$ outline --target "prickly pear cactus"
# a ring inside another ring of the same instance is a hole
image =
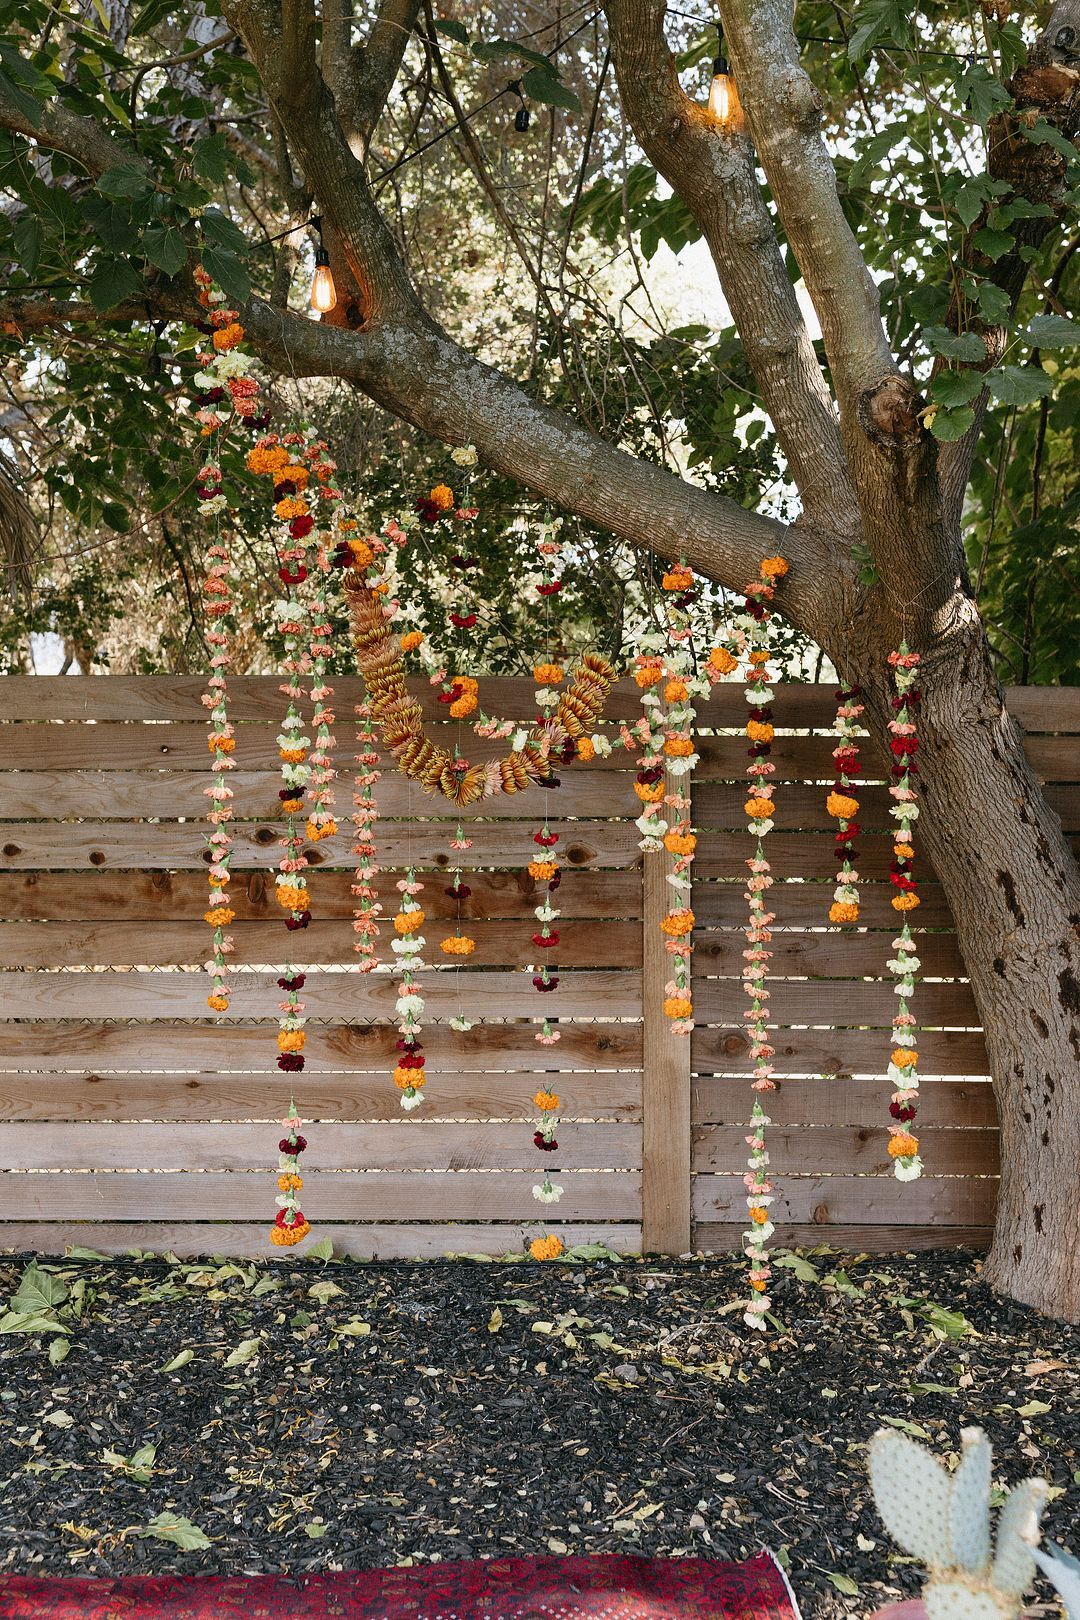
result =
[[[996,1541],[991,1545],[990,1497],[992,1473],[991,1448],[984,1433],[976,1428],[962,1431],[962,1459],[952,1476],[924,1447],[902,1433],[887,1428],[877,1431],[869,1446],[870,1481],[878,1510],[887,1530],[904,1550],[928,1566],[929,1576],[923,1595],[930,1620],[1018,1620],[1024,1595],[1039,1567],[1054,1582],[1065,1604],[1067,1620],[1080,1620],[1080,1564],[1056,1548],[1051,1552],[1038,1550],[1040,1520],[1049,1489],[1043,1480],[1027,1479],[1010,1490],[998,1519]]]

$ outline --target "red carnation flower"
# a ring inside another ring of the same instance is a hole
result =
[[[562,588],[562,581],[558,580],[545,584],[539,584],[536,588],[539,595],[548,596],[558,593]]]
[[[287,1137],[279,1141],[279,1153],[295,1156],[303,1152],[308,1145],[306,1139],[301,1135],[297,1135],[295,1141],[290,1141]]]
[[[533,982],[534,986],[539,992],[544,993],[552,991],[556,988],[559,982],[558,976],[551,976],[545,981],[541,975],[533,975]]]
[[[303,538],[309,534],[314,527],[314,518],[309,514],[304,514],[296,517],[289,523],[289,531],[291,536],[298,539]]]
[[[552,1152],[557,1150],[558,1144],[556,1140],[545,1140],[542,1132],[538,1131],[534,1134],[534,1144],[540,1151],[547,1152]]]
[[[477,622],[477,615],[474,611],[463,615],[453,611],[449,615],[452,624],[457,628],[468,629],[474,627]]]
[[[532,935],[533,944],[539,947],[545,948],[557,945],[559,941],[559,934],[558,930],[553,930],[546,935],[538,932]]]

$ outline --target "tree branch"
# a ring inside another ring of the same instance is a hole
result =
[[[858,512],[842,451],[834,407],[793,290],[757,180],[752,142],[742,133],[723,130],[709,114],[684,94],[663,32],[664,0],[609,0],[606,7],[620,95],[631,126],[649,158],[692,213],[708,245],[749,362],[808,515],[848,534],[858,526]]]

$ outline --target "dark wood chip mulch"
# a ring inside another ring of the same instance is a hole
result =
[[[859,1613],[917,1588],[916,1575],[884,1539],[865,1485],[864,1442],[887,1419],[951,1452],[964,1425],[982,1423],[993,1440],[999,1482],[1039,1472],[1059,1491],[1048,1512],[1051,1530],[1076,1552],[1080,1508],[1080,1333],[995,1297],[980,1283],[976,1255],[944,1251],[903,1257],[810,1255],[816,1279],[781,1270],[773,1296],[786,1331],[750,1336],[727,1307],[741,1293],[738,1259],[516,1265],[480,1262],[215,1264],[131,1258],[42,1262],[67,1292],[50,1313],[70,1329],[62,1360],[52,1332],[0,1336],[0,1567],[13,1571],[98,1574],[304,1571],[492,1554],[624,1551],[740,1558],[767,1544],[785,1561],[806,1616]],[[30,1256],[0,1256],[0,1298],[14,1294]],[[210,1543],[188,1551],[169,1515],[196,1528]]]

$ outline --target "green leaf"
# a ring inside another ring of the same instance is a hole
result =
[[[322,1303],[345,1292],[337,1284],[327,1278],[316,1282],[310,1286],[307,1292],[309,1296]]]
[[[149,226],[143,233],[142,246],[145,257],[154,265],[170,276],[176,275],[187,262],[187,247],[181,230],[174,226]]]
[[[1062,349],[1080,344],[1080,323],[1059,314],[1044,314],[1032,318],[1021,336],[1035,347],[1052,350]]]
[[[230,1353],[225,1359],[224,1364],[226,1368],[248,1364],[260,1351],[263,1344],[263,1334],[256,1337],[242,1340]]]
[[[1071,165],[1076,163],[1078,155],[1075,147],[1056,127],[1045,120],[1040,119],[1030,128],[1022,124],[1018,125],[1018,132],[1036,145],[1049,145],[1061,154]]]
[[[27,211],[16,218],[13,227],[14,242],[19,262],[28,275],[33,275],[38,267],[43,237],[43,230],[40,218],[34,213]]]
[[[844,1595],[851,1596],[857,1596],[859,1592],[859,1587],[853,1579],[841,1572],[827,1571],[827,1578],[837,1591]]]
[[[1014,245],[1015,239],[1011,232],[984,226],[974,234],[973,241],[976,248],[987,257],[995,261]]]
[[[307,1536],[312,1539],[320,1539],[326,1535],[329,1527],[322,1519],[315,1519],[304,1524],[302,1528]]]
[[[581,112],[581,104],[575,92],[562,82],[549,65],[531,68],[524,76],[522,82],[523,89],[532,99],[579,113]]]
[[[324,1238],[310,1247],[307,1251],[307,1258],[320,1260],[327,1263],[333,1260],[334,1254],[332,1240],[328,1238]]]
[[[112,1258],[101,1251],[78,1245],[68,1247],[65,1251],[65,1257],[69,1259],[92,1261],[105,1261]]]
[[[0,95],[14,103],[24,116],[36,123],[41,111],[40,102],[5,73],[0,72]]]
[[[979,123],[984,126],[998,113],[1011,105],[1012,99],[1004,84],[980,63],[973,63],[956,80],[956,93],[958,98],[971,112]]]
[[[130,31],[131,36],[136,37],[147,34],[164,19],[173,8],[174,0],[149,0],[139,11],[132,24]]]
[[[129,165],[122,165],[109,170],[100,176],[96,183],[96,189],[109,197],[120,199],[135,199],[143,197],[152,189],[150,180],[144,171],[140,168]]]
[[[924,340],[930,351],[945,358],[970,362],[984,361],[986,357],[986,349],[983,340],[974,332],[955,334],[944,327],[927,327],[924,331]]]
[[[179,1370],[194,1359],[195,1352],[189,1348],[185,1348],[160,1369],[164,1372],[169,1373]]]
[[[1017,1414],[1023,1417],[1031,1417],[1047,1414],[1053,1409],[1051,1405],[1037,1399],[1032,1399],[1020,1407],[1016,1408]]]
[[[0,1318],[0,1334],[19,1333],[31,1334],[48,1333],[64,1335],[70,1332],[68,1328],[50,1316],[9,1311]]]
[[[63,1361],[69,1353],[71,1348],[70,1342],[62,1336],[54,1336],[49,1344],[48,1357],[51,1364],[56,1365]]]
[[[454,19],[441,19],[436,22],[436,32],[452,39],[464,46],[469,46],[469,36],[464,24]]]
[[[961,439],[972,425],[975,418],[974,412],[969,406],[953,410],[937,409],[931,423],[931,431],[936,439],[945,442]]]
[[[787,1269],[792,1270],[799,1281],[806,1283],[817,1283],[821,1281],[819,1271],[802,1255],[794,1251],[782,1251],[775,1254],[774,1263]]]
[[[986,381],[992,396],[997,402],[1013,405],[1028,404],[1049,394],[1053,385],[1053,378],[1039,366],[1005,366],[989,371],[986,375]]]
[[[902,48],[911,44],[912,36],[909,8],[896,0],[869,0],[868,4],[859,8],[853,19],[854,26],[848,42],[848,56],[851,63],[859,63],[877,44],[891,44]]]
[[[139,292],[143,285],[142,280],[127,261],[113,258],[103,258],[98,260],[88,285],[90,301],[99,313],[105,313]]]
[[[31,1262],[23,1272],[9,1306],[12,1312],[25,1314],[50,1313],[61,1305],[68,1297],[68,1290],[65,1284],[52,1273],[39,1269],[36,1263]]]
[[[966,405],[980,393],[984,385],[984,375],[980,372],[968,369],[943,371],[934,379],[931,389],[931,396],[938,403],[947,407],[954,407]]]
[[[930,1441],[932,1437],[924,1427],[916,1423],[892,1416],[882,1415],[880,1420],[887,1425],[919,1440]]]
[[[228,159],[225,135],[220,133],[201,138],[194,145],[192,152],[192,165],[195,172],[214,185],[224,184],[228,171]]]
[[[358,1319],[353,1319],[333,1329],[337,1334],[348,1337],[365,1337],[370,1335],[371,1327],[368,1322]]]
[[[199,222],[205,236],[210,242],[239,256],[247,251],[247,242],[239,228],[225,215],[219,209],[208,207],[201,213]]]
[[[549,58],[542,53],[517,41],[500,37],[493,41],[474,43],[471,48],[473,56],[478,60],[485,61],[499,60],[511,56],[537,64],[542,69],[555,74]]]
[[[247,270],[233,252],[205,245],[202,254],[202,262],[205,269],[230,298],[241,304],[245,303],[250,296],[251,288]]]
[[[170,1542],[185,1551],[209,1549],[212,1544],[204,1532],[187,1519],[170,1512],[160,1512],[144,1528],[136,1529],[134,1533],[141,1538],[152,1538]]]

